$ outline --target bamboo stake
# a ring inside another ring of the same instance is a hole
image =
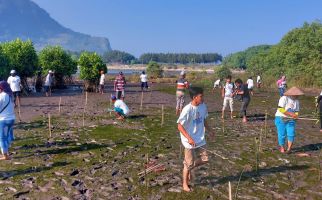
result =
[[[229,159],[217,153],[206,149],[202,147],[198,147],[208,152],[221,158],[224,160],[228,160]]]
[[[147,175],[147,170],[145,166],[145,180],[146,188],[148,188],[148,184]],[[146,157],[146,166],[148,166],[149,162],[149,157],[147,152]]]
[[[268,113],[266,109],[265,111],[265,122],[264,126],[265,138],[267,138],[267,121]]]
[[[143,104],[143,100],[144,94],[142,90],[141,96],[140,109],[142,112]]]
[[[48,125],[49,133],[49,137],[50,139],[52,135],[51,128],[51,116],[49,112],[48,115]]]
[[[62,98],[60,96],[59,103],[59,115],[61,112],[61,104]]]
[[[229,200],[232,200],[232,193],[231,188],[231,184],[230,180],[228,185],[229,195]]]
[[[244,167],[240,175],[237,185],[235,194],[234,198],[235,196],[235,200],[239,199],[238,198],[238,190],[241,179],[244,172],[246,168],[247,167]]]
[[[260,131],[259,142],[259,148],[258,146],[259,152],[262,152],[262,137],[263,131],[262,127]]]
[[[160,110],[162,110],[161,117],[161,128],[164,124],[164,105],[162,105],[162,109]]]
[[[88,101],[88,92],[86,90],[85,97],[85,105],[87,105]]]
[[[22,121],[21,118],[21,110],[20,106],[21,108],[20,103],[20,97],[17,97],[18,107],[18,113],[19,121],[21,122]]]
[[[254,139],[255,143],[255,152],[256,166],[256,174],[258,174],[258,165],[259,161],[258,148],[258,138],[255,137]]]
[[[225,119],[223,117],[222,123],[223,121],[222,126],[222,130],[224,134],[225,132]]]
[[[321,181],[321,156],[322,150],[320,150],[320,152],[318,156],[318,169],[319,175],[318,176],[318,180]]]
[[[83,113],[83,128],[85,125],[85,116],[86,106],[84,106]]]

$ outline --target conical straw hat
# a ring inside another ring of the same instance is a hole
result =
[[[304,95],[304,92],[300,90],[300,89],[296,87],[293,87],[291,88],[284,93],[284,96],[297,96]]]

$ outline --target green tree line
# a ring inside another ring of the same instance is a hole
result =
[[[248,49],[243,52],[237,52],[236,54],[232,54],[226,57],[223,62],[224,66],[235,68],[239,68],[246,69],[251,74],[255,75],[259,74],[263,75],[264,80],[270,80],[273,84],[277,78],[282,75],[286,75],[290,83],[301,87],[322,86],[322,25],[320,21],[315,21],[311,23],[305,23],[302,27],[293,29],[284,36],[278,44],[265,48],[262,46],[253,47],[253,52]]]
[[[197,54],[189,53],[145,53],[140,56],[139,61],[141,63],[146,64],[152,61],[160,63],[182,64],[195,63],[214,63],[222,61],[222,57],[220,54],[214,53]]]
[[[15,69],[22,80],[23,87],[27,87],[27,78],[37,76],[40,72],[44,77],[51,69],[55,74],[55,87],[64,87],[64,78],[69,77],[77,72],[77,65],[80,65],[80,78],[86,81],[90,84],[95,82],[99,78],[101,69],[106,73],[107,71],[106,66],[103,61],[101,56],[95,53],[91,53],[85,51],[76,56],[70,52],[66,51],[60,46],[48,46],[37,53],[32,42],[30,40],[24,41],[20,39],[6,42],[0,44],[0,80],[5,80],[9,77],[10,70]]]

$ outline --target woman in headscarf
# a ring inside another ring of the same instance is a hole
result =
[[[1,81],[0,84],[0,146],[2,155],[0,158],[0,160],[8,160],[10,159],[9,152],[9,148],[11,144],[14,139],[13,132],[13,127],[15,120],[13,94],[8,83],[4,81]]]
[[[286,153],[290,153],[295,137],[295,133],[296,119],[298,118],[300,106],[299,105],[298,97],[305,94],[297,87],[292,87],[292,88],[285,92],[283,96],[279,99],[278,108],[275,115],[275,124],[277,129],[279,149],[281,153],[285,153],[285,149],[284,147],[286,137],[287,139],[287,148]]]

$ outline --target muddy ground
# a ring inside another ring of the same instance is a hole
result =
[[[17,109],[17,121],[15,127],[16,140],[11,148],[12,161],[0,161],[0,199],[168,199],[228,199],[228,182],[231,182],[233,199],[322,199],[321,164],[320,158],[322,143],[318,125],[311,121],[298,121],[296,142],[292,154],[280,154],[277,150],[276,133],[273,121],[278,99],[277,92],[266,89],[256,90],[251,102],[248,113],[250,121],[246,124],[242,123],[236,111],[234,120],[228,119],[220,120],[220,111],[223,103],[218,90],[212,93],[209,87],[205,91],[205,101],[208,106],[210,123],[216,134],[215,141],[208,141],[208,149],[229,159],[225,160],[212,154],[210,163],[195,170],[192,184],[194,189],[192,193],[181,192],[182,150],[176,124],[174,90],[170,84],[154,84],[151,91],[142,93],[144,98],[142,109],[140,109],[141,92],[138,85],[132,84],[126,88],[126,101],[133,113],[125,122],[116,121],[107,110],[110,105],[109,98],[112,88],[110,83],[105,95],[88,93],[88,103],[84,109],[86,96],[80,89],[56,90],[51,97],[45,97],[40,94],[22,98],[20,122]],[[314,118],[314,96],[310,93],[301,99],[301,116]],[[156,173],[151,173],[141,176],[137,173],[144,171],[144,165],[147,159],[163,165],[166,170]],[[162,126],[161,108],[163,104],[165,108],[164,123]],[[48,112],[51,117],[51,136],[48,127]],[[239,110],[240,103],[235,101],[235,111]],[[59,113],[59,103],[61,97],[61,112]],[[268,116],[265,127],[265,112]],[[255,149],[255,139],[258,145]]]

